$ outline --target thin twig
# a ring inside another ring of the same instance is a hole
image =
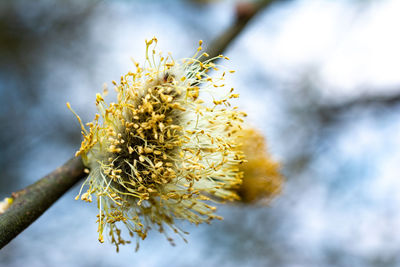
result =
[[[260,11],[269,6],[273,3],[277,2],[281,2],[283,0],[264,0],[262,1],[251,2],[241,3],[237,4],[236,9],[236,17],[235,22],[218,37],[212,42],[210,46],[206,48],[207,53],[208,53],[210,58],[216,57],[222,53],[243,30],[251,19],[255,17]]]
[[[366,96],[362,96],[351,100],[333,104],[322,104],[318,106],[317,110],[320,116],[324,122],[335,122],[342,115],[352,110],[358,109],[369,108],[389,108],[396,107],[400,105],[400,93],[396,92],[395,94],[372,95]]]

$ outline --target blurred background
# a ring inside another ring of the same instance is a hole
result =
[[[187,244],[175,236],[176,247],[171,247],[163,235],[153,231],[141,245],[139,252],[134,252],[134,245],[126,246],[117,254],[112,245],[97,243],[96,205],[73,200],[80,188],[76,185],[31,226],[0,251],[0,266],[300,266],[400,266],[400,49],[400,0],[274,0],[256,15],[223,53],[232,59],[227,65],[237,71],[229,82],[241,95],[236,104],[248,113],[250,124],[260,129],[268,139],[269,151],[282,165],[282,170],[287,180],[282,194],[268,205],[232,205],[219,207],[219,213],[226,219],[197,227],[182,222],[181,227],[190,233]],[[201,38],[207,45],[235,22],[238,2],[234,1],[94,1],[6,0],[0,2],[0,199],[42,177],[70,158],[80,145],[80,131],[78,123],[65,104],[68,100],[84,121],[92,120],[95,112],[95,94],[102,91],[104,82],[108,84],[133,68],[131,58],[144,62],[145,39],[155,36],[159,39],[159,49],[172,52],[175,58],[191,57]]]

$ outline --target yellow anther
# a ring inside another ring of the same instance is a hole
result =
[[[155,165],[155,168],[159,168],[163,165],[163,161],[162,163],[161,161],[159,162]]]
[[[145,147],[144,150],[145,153],[152,153],[153,151],[153,149],[149,147]]]

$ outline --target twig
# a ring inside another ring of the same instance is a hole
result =
[[[389,95],[378,95],[362,96],[358,98],[340,103],[332,104],[325,104],[319,105],[317,110],[319,114],[323,121],[330,122],[335,121],[339,117],[345,113],[351,110],[362,108],[389,108],[394,107],[400,105],[400,95],[397,91],[397,93]]]
[[[2,214],[0,216],[0,249],[4,246],[20,233],[39,217],[59,198],[77,182],[86,175],[84,172],[84,166],[80,157],[76,158],[72,158],[62,166],[58,168],[48,175],[31,185],[22,190],[12,194],[14,201],[12,205]]]
[[[242,31],[251,19],[255,17],[255,15],[268,6],[273,3],[283,1],[281,0],[265,0],[252,3],[239,3],[236,7],[236,18],[235,22],[218,37],[212,42],[210,46],[206,48],[207,53],[209,54],[210,58],[216,57],[226,50],[229,45]]]
[[[397,94],[390,95],[386,95],[366,96],[362,97],[342,103],[322,106],[323,109],[332,112],[342,112],[348,110],[348,109],[364,107],[377,106],[389,107],[400,104],[400,93],[395,93]]]

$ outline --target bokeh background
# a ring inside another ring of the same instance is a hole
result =
[[[219,207],[219,212],[226,220],[198,226],[182,223],[181,227],[190,233],[187,244],[176,237],[176,247],[171,247],[162,234],[152,231],[136,254],[133,245],[123,247],[117,255],[112,245],[97,243],[96,206],[73,200],[80,187],[76,185],[31,226],[0,251],[0,266],[278,266],[400,266],[400,74],[400,0],[275,0],[252,20],[224,53],[232,59],[228,66],[237,70],[229,83],[242,95],[236,103],[249,114],[249,123],[261,130],[268,139],[269,149],[274,158],[280,161],[287,181],[282,194],[268,205],[232,205]],[[144,40],[157,35],[160,49],[165,52],[171,51],[175,58],[191,56],[201,38],[207,45],[235,21],[237,1],[98,1],[2,0],[0,8],[0,198],[29,185],[69,159],[80,145],[80,132],[78,123],[65,104],[68,100],[85,122],[91,120],[95,114],[94,95],[122,74],[133,69],[132,57],[142,63],[144,59]]]

